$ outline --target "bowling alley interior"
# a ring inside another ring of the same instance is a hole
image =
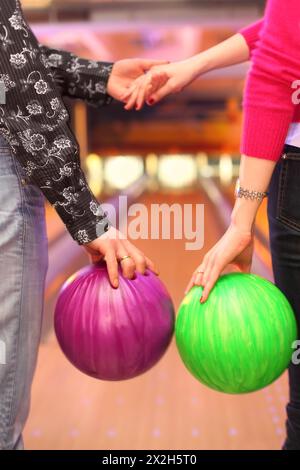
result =
[[[70,115],[71,127],[79,144],[81,164],[90,188],[120,231],[128,230],[128,235],[133,244],[155,263],[159,271],[158,279],[165,285],[174,306],[174,323],[185,294],[185,290],[192,274],[206,254],[219,240],[230,223],[240,165],[240,148],[243,120],[243,92],[250,61],[205,73],[180,92],[171,94],[153,106],[146,104],[140,111],[124,109],[124,104],[115,99],[107,105],[98,107],[69,96],[62,98]],[[23,435],[25,448],[29,450],[228,450],[281,450],[285,436],[286,406],[288,399],[288,376],[286,371],[266,386],[248,393],[238,392],[229,393],[215,389],[191,373],[180,355],[173,330],[164,352],[147,370],[132,377],[108,380],[91,376],[78,368],[65,354],[55,331],[55,315],[62,286],[73,281],[78,271],[92,264],[84,249],[71,238],[55,209],[45,198],[49,261],[45,288],[43,320],[37,364],[32,387],[30,411]],[[40,43],[52,48],[66,50],[89,60],[111,62],[132,58],[176,62],[197,54],[229,38],[243,27],[262,18],[265,6],[265,0],[53,0],[21,0],[25,17]],[[257,216],[254,236],[255,242],[251,272],[273,283],[273,277],[267,216],[267,199],[263,199]],[[75,341],[79,352],[83,346],[84,328]],[[139,299],[147,313],[147,291]],[[183,217],[190,217],[187,226],[181,227]],[[126,324],[119,331],[118,335],[127,335]],[[109,366],[110,357],[107,351],[104,363]],[[156,335],[160,328],[158,324],[151,334]]]

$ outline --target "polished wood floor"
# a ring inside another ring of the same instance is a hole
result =
[[[133,380],[120,383],[105,383],[86,377],[69,364],[58,347],[51,328],[44,336],[40,349],[38,365],[33,387],[31,413],[24,433],[26,448],[31,449],[235,449],[279,449],[284,437],[284,408],[287,397],[287,385],[285,376],[263,391],[243,396],[233,396],[217,393],[199,384],[186,370],[181,362],[173,343],[160,363],[146,374]],[[190,192],[185,194],[171,194],[155,193],[144,197],[141,202],[148,205],[155,203],[176,203],[185,204],[205,203],[205,246],[200,252],[185,251],[184,242],[179,240],[143,241],[136,243],[160,266],[161,276],[178,306],[190,274],[206,251],[210,248],[221,234],[222,228],[219,223],[216,212],[204,195],[198,192]]]

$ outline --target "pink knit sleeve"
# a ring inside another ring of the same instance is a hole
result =
[[[293,82],[300,78],[300,0],[289,0],[288,5],[281,0],[268,0],[264,22],[257,47],[253,53],[252,66],[248,74],[243,103],[244,107],[243,134],[241,148],[242,153],[249,156],[277,161],[280,157],[289,127],[293,117],[296,105],[292,99],[294,90],[292,86]]]
[[[252,57],[252,54],[257,45],[257,43],[259,39],[260,32],[262,28],[264,20],[265,19],[261,19],[261,20],[255,22],[239,30],[239,32],[244,38],[247,43],[250,50],[250,57]]]

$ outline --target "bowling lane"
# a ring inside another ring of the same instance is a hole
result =
[[[146,374],[133,380],[120,383],[103,383],[85,376],[68,363],[59,349],[52,330],[44,337],[40,350],[38,365],[33,387],[32,407],[25,433],[25,441],[28,449],[273,449],[279,448],[283,437],[284,405],[287,395],[285,378],[261,392],[244,396],[228,396],[212,391],[198,383],[186,370],[180,360],[174,342],[161,362]],[[199,190],[183,192],[154,192],[143,195],[138,202],[144,206],[150,215],[154,204],[205,204],[205,235],[203,248],[199,251],[185,251],[186,240],[138,240],[135,244],[159,265],[161,277],[167,285],[177,307],[182,297],[185,286],[192,271],[209,248],[213,245],[224,230],[217,211],[204,192]]]
[[[193,208],[192,214],[195,220],[195,211],[196,205],[204,205],[204,222],[199,216],[198,223],[198,230],[205,232],[204,243],[203,247],[199,250],[193,251],[187,249],[188,238],[175,240],[171,229],[171,239],[147,240],[138,240],[135,242],[137,247],[144,251],[148,256],[154,260],[160,271],[160,276],[167,286],[173,299],[176,309],[182,299],[188,281],[193,271],[198,265],[205,254],[214,244],[222,234],[223,227],[215,209],[203,191],[192,191],[182,193],[162,192],[148,193],[138,202],[145,206],[149,215],[154,211],[156,205],[172,207],[177,205],[182,208],[182,213],[186,213],[188,207]],[[193,225],[194,231],[197,225]],[[168,213],[164,214],[167,218]]]

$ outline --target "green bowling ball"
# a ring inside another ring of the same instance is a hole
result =
[[[202,287],[194,286],[185,297],[180,307],[176,322],[176,343],[181,357],[188,370],[203,384],[217,391],[234,394],[239,394],[251,392],[261,389],[275,381],[287,368],[294,352],[293,344],[297,337],[297,326],[293,311],[288,301],[281,291],[270,282],[256,275],[251,274],[234,273],[221,276],[214,287],[207,301],[202,305],[199,300],[202,293]]]

